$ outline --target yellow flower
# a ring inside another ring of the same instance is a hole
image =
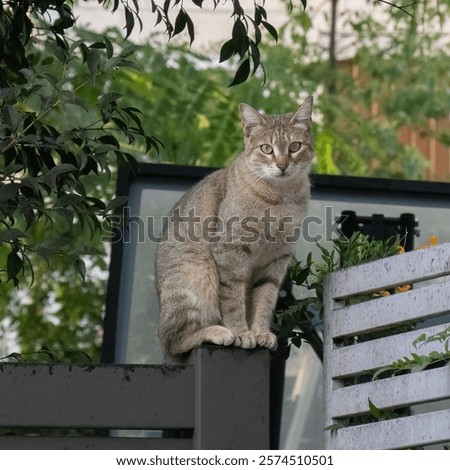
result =
[[[405,250],[403,246],[399,245],[398,244],[397,249],[398,254],[404,254],[405,252]]]
[[[399,293],[409,291],[411,289],[411,285],[407,284],[406,285],[395,287],[395,293]]]
[[[378,297],[385,297],[391,295],[389,291],[385,290],[382,290],[378,292],[373,294],[373,296]]]
[[[436,235],[432,235],[428,238],[428,242],[433,246],[438,244],[439,242],[439,240],[437,236]]]
[[[436,246],[439,242],[439,240],[437,236],[435,235],[431,235],[428,239],[429,244],[424,244],[417,247],[414,249],[417,250],[427,248],[431,248],[429,247]]]

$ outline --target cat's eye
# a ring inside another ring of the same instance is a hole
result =
[[[302,142],[294,141],[296,142],[292,142],[289,147],[289,152],[294,153],[300,150],[302,144],[300,143]]]
[[[260,146],[261,151],[265,154],[269,154],[273,153],[273,149],[270,145],[266,144],[264,144]]]

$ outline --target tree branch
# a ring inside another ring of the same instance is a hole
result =
[[[400,10],[409,16],[414,19],[414,16],[408,11],[405,9],[416,4],[417,2],[418,1],[414,1],[406,5],[398,5],[385,0],[376,0],[379,1],[381,3],[383,3],[398,9]]]

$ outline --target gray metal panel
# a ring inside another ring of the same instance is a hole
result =
[[[192,439],[159,439],[137,438],[118,438],[96,437],[43,437],[11,436],[0,436],[0,450],[116,450],[188,450],[192,449]]]
[[[270,362],[269,351],[265,349],[245,350],[238,348],[223,348],[211,346],[204,346],[192,353],[191,360],[195,363],[196,371],[196,411],[194,435],[194,449],[269,449],[269,384]]]
[[[194,367],[146,366],[80,366],[29,364],[0,364],[0,386],[2,398],[0,402],[0,427],[40,427],[142,429],[192,428],[194,424]]]

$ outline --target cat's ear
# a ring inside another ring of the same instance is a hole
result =
[[[313,97],[311,96],[304,101],[298,110],[294,115],[291,120],[291,122],[298,122],[307,121],[309,125],[311,120],[313,103]]]
[[[252,127],[264,123],[264,118],[262,115],[249,105],[242,102],[239,106],[241,121],[244,128]]]

